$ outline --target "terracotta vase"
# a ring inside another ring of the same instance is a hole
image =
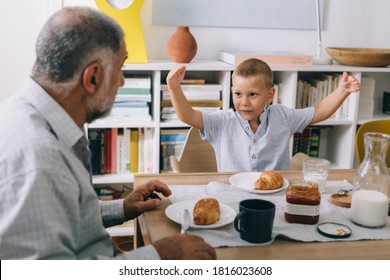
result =
[[[195,57],[197,50],[197,44],[195,39],[193,35],[189,32],[189,27],[183,26],[178,26],[176,30],[169,40],[167,47],[168,54],[172,61],[180,63],[188,63]]]

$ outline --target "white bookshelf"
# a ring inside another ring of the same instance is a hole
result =
[[[160,128],[181,128],[189,126],[179,121],[165,122],[160,122],[161,100],[161,84],[165,84],[165,80],[169,71],[182,65],[168,61],[159,61],[155,60],[145,64],[128,64],[123,67],[124,74],[149,74],[152,79],[152,119],[148,121],[132,122],[103,120],[90,125],[86,128],[99,128],[122,127],[126,128],[147,127],[154,128],[153,143],[153,173],[158,173],[160,169]],[[297,83],[300,73],[341,73],[345,71],[354,74],[359,80],[363,75],[372,76],[376,79],[375,96],[375,119],[390,119],[390,116],[381,113],[383,91],[390,91],[390,67],[377,68],[355,67],[339,65],[318,65],[309,67],[273,67],[275,81],[281,82],[283,86],[283,104],[289,107],[295,108]],[[332,162],[332,166],[340,168],[352,168],[354,164],[354,156],[355,152],[354,143],[357,126],[367,120],[358,120],[358,111],[359,93],[350,95],[348,117],[344,119],[330,119],[315,125],[332,127],[325,135],[326,139],[319,140],[325,142],[325,157]],[[230,91],[231,83],[230,79],[234,66],[215,60],[211,61],[194,61],[186,65],[187,69],[186,78],[200,78],[205,79],[207,83],[217,83],[222,85],[222,97],[223,109],[228,109],[230,102]],[[96,184],[130,183],[133,181],[133,174],[111,174],[95,176],[92,181]]]

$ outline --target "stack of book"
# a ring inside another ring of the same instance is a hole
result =
[[[150,109],[150,102],[152,101],[151,82],[151,77],[148,75],[134,75],[130,76],[126,76],[124,86],[118,89],[118,92],[114,104],[107,117],[109,118],[122,120],[133,121],[146,121],[151,120]]]
[[[294,155],[299,152],[305,153],[311,157],[327,158],[328,154],[327,150],[328,142],[328,136],[329,132],[332,128],[332,126],[309,126],[304,129],[302,133],[295,133],[293,137],[293,149],[292,154]]]
[[[185,96],[190,103],[194,109],[205,112],[212,112],[221,109],[222,105],[221,94],[222,88],[222,84],[191,84],[182,84],[182,89]],[[178,119],[174,108],[171,101],[170,94],[168,88],[166,84],[161,84],[161,94],[162,98],[161,105],[161,121],[177,121]]]
[[[100,129],[88,129],[89,146],[92,156],[91,155],[92,171],[93,175],[131,173],[149,173],[153,172],[153,153],[152,149],[153,135],[153,130],[150,128],[104,128]]]
[[[298,81],[297,89],[296,108],[301,109],[299,108],[313,107],[317,105],[320,101],[332,93],[342,82],[342,74],[332,73],[328,74],[324,74],[313,76],[309,78],[300,78]],[[336,112],[331,118],[342,119],[348,118],[349,114],[349,96],[339,108]]]
[[[177,158],[179,158],[189,130],[188,127],[184,129],[162,129],[160,133],[160,141],[161,149],[160,166],[161,172],[168,172],[172,171],[172,168],[170,160],[170,156],[174,156]]]
[[[267,63],[271,67],[276,67],[274,66],[282,67],[297,66],[301,67],[306,66],[313,66],[313,56],[308,54],[293,53],[287,52],[256,52],[234,51],[220,51],[218,59],[229,64],[237,66],[238,65],[245,60],[252,58],[256,58],[262,60]]]

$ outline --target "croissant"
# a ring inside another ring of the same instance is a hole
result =
[[[206,199],[201,199],[197,201],[194,207],[193,211],[194,223],[197,225],[207,225],[216,223],[220,218],[220,207],[219,203],[216,199],[212,198],[204,198]]]
[[[266,172],[262,172],[260,176],[256,181],[254,185],[254,190],[274,190],[282,187],[284,183],[283,177],[282,177],[280,173],[273,171],[264,171]]]

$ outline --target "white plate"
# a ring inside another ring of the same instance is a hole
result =
[[[254,184],[257,179],[258,179],[262,172],[242,172],[244,173],[239,173],[234,175],[229,178],[229,182],[234,186],[243,190],[251,193],[262,194],[268,194],[278,192],[288,187],[289,183],[288,179],[282,178],[284,179],[284,183],[282,187],[278,189],[272,190],[255,190],[254,188]]]
[[[221,213],[219,221],[213,224],[207,225],[198,225],[194,224],[193,219],[193,209],[197,201],[198,200],[189,200],[185,201],[181,201],[170,205],[165,209],[165,213],[169,219],[181,225],[182,220],[182,216],[184,211],[184,209],[188,209],[191,215],[191,219],[190,228],[205,229],[211,229],[220,227],[224,226],[233,222],[237,214],[235,210],[228,206],[220,203],[220,207]]]

